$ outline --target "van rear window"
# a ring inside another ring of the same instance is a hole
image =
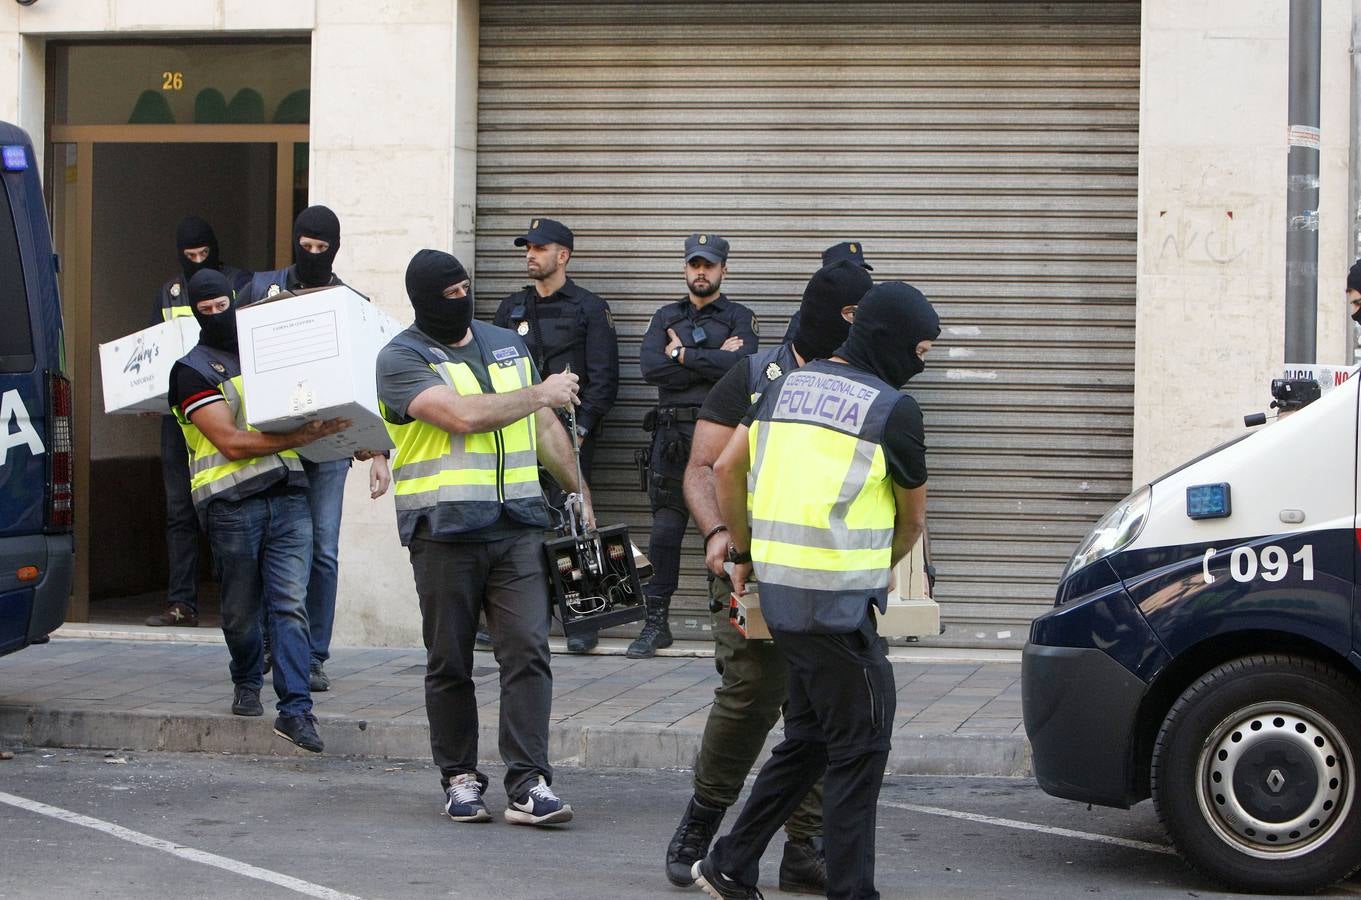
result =
[[[35,366],[34,348],[29,307],[20,250],[8,191],[9,185],[5,183],[0,192],[0,323],[4,323],[0,330],[0,372],[28,372]]]

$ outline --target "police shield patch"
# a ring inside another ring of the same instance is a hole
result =
[[[181,287],[179,283],[171,284],[170,291],[170,295],[177,298],[181,295]]]
[[[778,364],[772,361],[766,368],[765,375],[768,381],[774,381],[781,377],[783,374],[782,370]]]
[[[519,335],[524,336],[529,333],[529,326],[528,322],[523,321],[517,326],[516,330]]]

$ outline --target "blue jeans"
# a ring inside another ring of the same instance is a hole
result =
[[[230,672],[234,684],[260,689],[263,683],[261,631],[259,627],[262,610],[267,610],[273,658],[273,682],[281,715],[292,716],[310,713],[312,705],[308,684],[309,637],[305,600],[312,549],[312,524],[306,493],[300,491],[252,496],[239,501],[215,500],[207,508],[209,541],[220,573],[222,627],[231,657]]]
[[[312,521],[312,560],[306,595],[306,605],[310,635],[310,665],[318,666],[329,658],[329,649],[335,616],[338,576],[338,547],[345,481],[352,461],[347,458],[320,463],[303,461],[309,484],[307,492]]]
[[[198,546],[199,524],[191,496],[187,450],[182,429],[173,415],[161,417],[161,463],[166,502],[166,541],[168,568],[167,605],[180,602],[197,612]]]

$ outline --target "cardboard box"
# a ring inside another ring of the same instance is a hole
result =
[[[378,410],[375,370],[377,353],[403,327],[360,294],[343,285],[283,295],[244,307],[237,313],[240,352],[249,424],[264,432],[288,432],[316,419],[348,418],[355,422],[351,428],[297,449],[300,455],[315,462],[344,458],[361,449],[382,450],[394,447]]]
[[[179,317],[98,346],[105,408],[106,413],[126,414],[149,412],[169,414],[168,400],[169,374],[173,364],[197,344],[199,327],[194,317]]]
[[[929,581],[926,575],[927,557],[926,540],[924,536],[899,563],[896,569],[897,590],[889,591],[887,611],[877,615],[877,633],[885,637],[916,637],[937,635],[940,631],[939,607],[930,595]],[[759,584],[748,584],[748,593],[741,597],[730,596],[730,617],[740,633],[749,639],[769,639],[771,635],[760,608]]]

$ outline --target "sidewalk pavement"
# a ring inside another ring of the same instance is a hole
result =
[[[0,659],[0,749],[13,745],[290,755],[307,755],[272,734],[273,692],[266,675],[264,718],[232,717],[228,656],[219,631],[206,629],[148,629],[67,625],[49,642]],[[690,768],[696,754],[717,679],[710,644],[679,644],[654,660],[629,660],[622,655],[626,640],[602,640],[599,653],[569,656],[559,638],[552,640],[554,685],[550,747],[551,763],[594,768]],[[897,646],[891,653],[898,690],[895,733],[887,770],[896,774],[973,775],[1029,775],[1031,758],[1021,722],[1019,653],[1011,651],[958,651]],[[429,735],[423,699],[424,651],[420,649],[338,648],[326,666],[332,690],[313,696],[327,754],[384,758],[429,759]],[[480,710],[480,748],[484,761],[497,762],[498,671],[491,653],[478,653],[474,671]],[[766,749],[780,739],[778,724]]]

